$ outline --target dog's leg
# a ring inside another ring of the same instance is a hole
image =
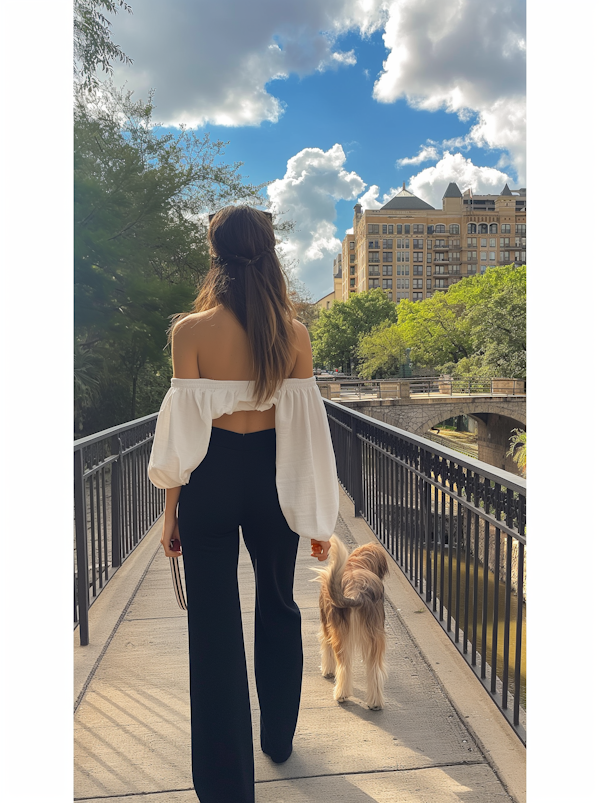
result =
[[[361,650],[366,666],[367,685],[366,696],[366,703],[371,710],[381,710],[384,705],[384,698],[383,694],[384,682],[387,672],[385,662],[385,655],[386,639],[384,625],[384,615],[383,611],[376,617],[377,621],[361,623]]]
[[[336,662],[336,681],[333,692],[334,700],[340,703],[346,701],[353,693],[352,663],[353,644],[351,637],[351,629],[349,620],[351,611],[337,609],[332,617],[331,628],[331,642]]]
[[[319,633],[319,639],[321,647],[321,670],[323,677],[329,678],[334,676],[336,671],[336,663],[334,653],[331,645],[329,629],[326,623],[322,621]]]

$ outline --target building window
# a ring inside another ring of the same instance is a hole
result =
[[[434,257],[434,261],[437,262],[446,261],[446,256],[444,252],[435,252]]]
[[[500,243],[499,241],[500,248],[510,247],[510,238],[500,238]]]
[[[410,260],[410,252],[408,251],[398,251],[396,256],[397,258],[397,262],[404,262],[408,263]]]
[[[460,252],[449,252],[449,260],[452,261],[460,261]]]
[[[369,265],[369,271],[368,271],[370,276],[379,276],[380,270],[378,265]]]
[[[443,288],[447,288],[448,286],[448,281],[445,279],[435,279],[434,281],[434,285],[436,289]]]
[[[430,224],[431,225],[427,225],[427,234],[434,234],[435,232],[435,226]]]
[[[355,287],[355,283],[356,279],[355,278],[351,278],[350,281],[350,287]]]
[[[350,275],[353,276],[355,275],[355,266],[353,265],[351,266],[350,267]]]
[[[427,249],[431,249],[432,247],[432,241],[433,240],[429,239],[427,241]]]
[[[379,263],[380,261],[380,256],[379,252],[369,252],[368,258],[368,262],[371,263]]]
[[[435,247],[438,248],[442,247],[442,248],[446,246],[446,240],[442,239],[436,239],[435,242]]]
[[[467,247],[470,248],[477,247],[477,238],[473,237],[468,237],[467,240]]]
[[[467,233],[470,234],[476,234],[476,231],[477,227],[475,223],[469,223],[467,227]]]
[[[487,261],[487,252],[485,251],[481,251],[480,254],[480,260],[484,260]]]
[[[426,268],[426,274],[429,276],[431,276],[432,272],[432,267],[431,265],[427,265]]]
[[[367,224],[367,233],[370,234],[379,234],[379,224]]]
[[[386,224],[382,224],[382,234],[387,234],[388,230],[388,225]],[[392,227],[392,233],[393,231],[393,225]]]
[[[491,247],[496,247],[496,238],[491,238],[489,241],[490,248]]]
[[[526,233],[526,225],[524,224],[516,224],[516,234],[521,235],[525,235]]]
[[[350,250],[354,250],[355,248],[355,241],[349,241],[349,248]]]
[[[477,251],[467,251],[467,260],[474,261],[478,260],[477,259]]]
[[[478,230],[479,234],[487,234],[488,232],[488,224],[484,223],[480,223],[478,227]]]
[[[382,279],[382,287],[384,290],[388,290],[392,289],[392,279]]]
[[[413,289],[422,289],[423,287],[423,279],[421,278],[415,278],[414,277],[412,287],[413,285]]]
[[[422,276],[423,274],[423,266],[421,265],[413,265],[413,275],[418,275]]]
[[[410,282],[409,278],[400,278],[402,279],[397,279],[397,289],[409,290],[409,283]]]
[[[451,235],[456,234],[460,234],[460,226],[457,224],[450,224],[449,227],[449,232]]]
[[[378,248],[380,247],[378,239],[372,239],[368,241],[368,247],[371,249]]]
[[[423,252],[421,251],[419,252],[413,252],[413,262],[423,262]]]
[[[515,240],[515,245],[521,247],[525,248],[526,244],[526,237],[516,237]]]
[[[385,262],[393,262],[393,252],[389,251],[389,252],[384,251],[383,253],[383,257],[382,261]]]
[[[368,289],[371,289],[380,287],[379,279],[378,278],[374,279],[369,278],[368,281]]]
[[[350,254],[350,263],[354,263],[355,261],[355,254]]]
[[[413,224],[413,234],[423,234],[424,232],[424,225],[422,224]]]
[[[497,234],[498,232],[498,225],[495,223],[489,225],[489,234]]]
[[[446,229],[445,224],[439,224],[435,225],[435,233],[437,234],[441,234],[446,232]]]
[[[432,282],[431,278],[428,278],[426,281],[426,286],[428,290],[432,289]]]
[[[418,249],[422,249],[424,240],[422,239],[413,239],[413,248]]]
[[[511,232],[511,225],[509,224],[501,224],[501,233],[506,234],[510,234]]]
[[[398,249],[409,248],[410,246],[410,240],[408,239],[401,239],[403,238],[397,239],[396,246]]]
[[[415,301],[419,301],[423,299],[423,293],[421,292],[413,292],[412,295],[412,300]]]
[[[481,247],[487,247],[487,238],[480,238],[480,242],[479,243]]]
[[[490,251],[489,254],[489,261],[494,263],[496,258],[495,251]]]
[[[389,264],[391,265],[383,265],[382,268],[382,274],[384,275],[391,276],[393,273],[393,265]]]
[[[467,273],[468,275],[472,275],[477,273],[477,266],[473,264],[474,265],[468,265],[467,268]]]
[[[385,249],[392,249],[393,247],[393,239],[383,239],[382,242],[382,248]]]
[[[486,270],[486,266],[482,264],[480,270],[481,274],[484,274]]]
[[[429,251],[427,254],[427,262],[430,263],[432,262],[432,255]]]

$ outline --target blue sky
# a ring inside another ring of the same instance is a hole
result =
[[[133,66],[116,65],[115,82],[134,90],[138,98],[155,89],[156,118],[168,125],[184,123],[230,143],[225,154],[226,161],[243,161],[242,173],[253,183],[274,182],[265,193],[265,204],[295,221],[296,229],[282,249],[287,262],[315,300],[332,290],[331,266],[352,219],[352,208],[358,199],[368,208],[379,208],[403,185],[438,208],[449,180],[478,192],[497,192],[506,184],[525,187],[525,0],[371,0],[305,0],[300,4],[286,4],[276,0],[223,0],[217,5],[189,0],[131,0],[133,14],[119,13],[113,23],[113,38],[134,61]]]

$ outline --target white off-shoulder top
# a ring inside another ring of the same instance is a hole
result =
[[[328,540],[334,531],[339,510],[339,493],[335,457],[325,407],[314,376],[309,378],[286,378],[271,398],[258,406],[253,398],[254,381],[173,378],[160,408],[148,470],[149,479],[158,488],[169,488],[188,484],[191,473],[206,457],[214,418],[242,410],[266,410],[275,404],[276,456],[276,485],[281,509],[291,529],[301,537]]]

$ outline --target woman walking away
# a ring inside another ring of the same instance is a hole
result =
[[[211,218],[208,235],[212,263],[195,303],[195,313],[179,316],[171,330],[174,377],[160,409],[148,475],[157,487],[167,489],[162,541],[166,556],[178,556],[177,541],[181,540],[187,589],[191,708],[192,770],[194,786],[201,803],[255,803],[251,714],[237,575],[240,528],[254,568],[256,587],[254,649],[255,677],[260,707],[260,746],[273,762],[282,763],[291,755],[300,701],[303,661],[300,613],[292,594],[299,537],[312,548],[311,555],[325,561],[337,518],[339,499],[335,460],[325,408],[313,374],[311,344],[306,328],[296,318],[275,249],[275,235],[269,214],[246,206],[223,208]]]

